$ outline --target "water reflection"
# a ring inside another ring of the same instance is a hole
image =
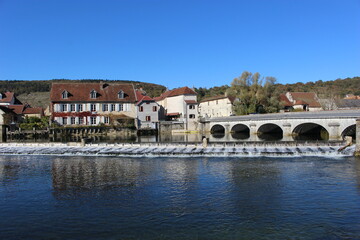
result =
[[[0,239],[49,239],[53,238],[120,239],[252,239],[266,238],[286,239],[290,236],[295,239],[358,239],[360,235],[358,223],[360,222],[360,162],[353,158],[316,158],[312,157],[294,158],[199,158],[134,158],[100,157],[10,156],[0,156],[0,209],[2,216],[0,220]]]
[[[77,157],[69,159],[59,158],[55,158],[52,162],[52,184],[55,195],[61,195],[64,191],[66,195],[70,191],[75,192],[91,190],[100,190],[104,191],[119,188],[126,188],[128,189],[135,186],[139,183],[139,179],[146,179],[146,175],[151,174],[153,168],[140,163],[138,160],[132,159],[123,159],[119,161],[116,159],[103,159],[88,157]]]

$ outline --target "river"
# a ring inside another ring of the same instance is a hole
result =
[[[316,157],[312,156],[294,157],[184,157],[180,158],[172,157],[135,158],[90,156],[2,155],[0,159],[0,239],[360,239],[360,160],[353,157]]]

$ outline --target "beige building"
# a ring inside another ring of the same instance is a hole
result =
[[[52,86],[50,95],[51,101],[50,109],[52,113],[52,120],[61,125],[94,125],[103,124],[107,125],[111,124],[126,127],[135,126],[136,112],[135,104],[137,101],[134,88],[132,84],[110,84],[100,82],[102,83],[53,83]]]
[[[163,120],[172,121],[183,123],[183,130],[187,130],[194,131],[198,130],[198,112],[197,93],[193,90],[187,87],[183,87],[179,88],[165,92],[159,97],[155,98],[155,100],[163,109]]]
[[[235,100],[235,98],[233,97],[225,96],[221,95],[223,96],[217,96],[203,99],[200,103],[199,106],[199,115],[202,117],[224,117],[233,115],[233,104]]]

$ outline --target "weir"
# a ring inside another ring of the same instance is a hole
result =
[[[6,143],[0,144],[0,154],[6,155],[11,154],[20,154],[25,155],[29,154],[42,155],[77,155],[116,156],[147,157],[169,156],[186,157],[190,156],[194,157],[199,156],[232,156],[236,157],[249,156],[342,156],[349,156],[354,155],[355,147],[350,147],[340,152],[338,150],[343,144],[342,140],[341,142],[305,142],[301,143],[297,142],[261,142],[227,143],[207,143],[204,147],[204,143],[194,143],[190,144],[186,143],[141,143],[131,144],[127,143],[121,144],[95,144],[73,143],[64,144],[62,143],[26,143]]]

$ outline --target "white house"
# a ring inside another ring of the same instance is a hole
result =
[[[184,127],[183,126],[184,130],[198,130],[198,112],[197,93],[193,90],[187,87],[183,87],[164,92],[160,97],[155,98],[156,102],[163,107],[163,116],[166,120],[171,121],[175,121],[183,123]]]
[[[236,98],[222,95],[223,96],[218,96],[206,98],[202,100],[199,104],[199,113],[201,117],[224,117],[233,115],[233,104]]]
[[[135,126],[136,113],[137,113],[135,106],[137,100],[134,87],[132,84],[110,84],[101,82],[99,83],[53,83],[50,94],[51,103],[50,107],[52,120],[61,125],[95,125],[102,124],[109,125],[109,124],[127,127]]]
[[[137,125],[138,129],[144,129],[142,130],[151,129],[158,129],[160,105],[153,99],[148,96],[143,95],[140,91],[136,90],[136,94],[138,101],[136,104],[137,112]]]

